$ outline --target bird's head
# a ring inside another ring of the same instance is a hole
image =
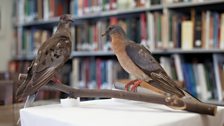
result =
[[[72,17],[72,16],[68,14],[63,14],[65,15],[60,16],[60,22],[63,23],[69,22],[73,22]]]
[[[68,28],[71,27],[72,22],[73,24],[72,16],[68,14],[65,14],[61,16],[60,17],[59,25],[60,24],[64,25],[63,26]]]
[[[125,36],[125,33],[121,26],[117,25],[111,25],[111,27],[110,25],[102,35],[103,36],[108,35],[112,36],[116,34],[119,35]]]

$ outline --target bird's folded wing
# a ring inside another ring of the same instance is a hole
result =
[[[158,82],[159,83],[154,83],[156,88],[160,89],[169,93],[176,94],[179,96],[184,96],[183,92],[176,86],[174,81],[170,79],[164,70],[151,54],[152,53],[143,46],[139,45],[131,42],[130,43],[126,45],[126,52],[127,54],[134,63],[145,73],[151,77],[152,77],[153,80]],[[161,73],[160,76],[152,76],[153,73]]]
[[[38,55],[35,61],[37,64],[34,69],[35,69],[36,72],[39,72],[47,68],[52,66],[56,66],[60,64],[63,64],[66,59],[69,58],[71,52],[70,47],[66,41],[70,41],[69,38],[63,37],[54,37],[52,38],[51,38],[47,41],[44,43],[50,43],[47,45],[43,44],[39,50]],[[41,50],[41,54],[40,52]]]
[[[25,96],[36,92],[41,87],[49,82],[55,74],[58,68],[59,67],[65,63],[69,57],[71,52],[70,47],[66,41],[69,41],[69,39],[65,37],[60,37],[62,38],[55,37],[57,38],[52,38],[45,42],[46,43],[48,43],[48,45],[43,44],[39,50],[38,54],[33,63],[32,64],[30,71],[32,73],[32,77],[28,80],[25,81],[19,88],[17,92],[18,92],[18,95]]]
[[[56,67],[51,67],[49,68],[48,68],[40,72],[35,73],[35,79],[36,80],[32,79],[27,83],[26,87],[23,91],[22,97],[25,96],[35,93],[37,90],[38,92],[38,89],[50,81],[55,74],[56,73],[55,68]]]

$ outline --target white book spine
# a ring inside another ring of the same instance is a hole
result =
[[[220,77],[219,72],[218,60],[219,58],[217,54],[213,54],[213,63],[214,67],[215,77],[216,84],[218,96],[218,100],[221,101],[223,100],[222,90]]]
[[[113,81],[113,62],[112,64],[113,61],[112,60],[108,60],[107,63],[107,79],[108,85],[108,89],[112,89]]]
[[[71,83],[72,81],[71,86],[74,88],[79,88],[79,82],[78,84],[79,79],[78,81],[79,77],[79,69],[78,71],[79,67],[78,69],[79,63],[79,59],[75,59],[77,58],[73,59],[72,64],[72,70],[73,68],[72,72],[72,76],[71,79],[72,79]]]
[[[147,25],[148,39],[148,43],[150,44],[148,44],[150,48],[151,51],[155,50],[155,46],[154,33],[154,28],[153,30],[154,26],[153,19],[154,21],[153,16],[153,14],[149,12],[147,14]]]
[[[205,48],[209,48],[210,42],[210,37],[209,39],[210,35],[210,11],[206,11],[206,15],[205,28]]]
[[[48,0],[44,0],[43,6],[44,8],[43,12],[44,10],[43,16],[44,14],[44,20],[48,20],[49,16],[49,2],[48,4],[49,1]]]
[[[184,81],[183,73],[181,64],[181,60],[180,55],[176,54],[173,55],[176,69],[177,77],[179,81]]]
[[[210,96],[209,95],[209,91],[207,89],[207,85],[205,76],[205,72],[204,65],[201,63],[200,62],[197,66],[198,74],[198,78],[199,82],[197,82],[199,85],[202,96],[201,94],[201,100],[204,101],[208,100]]]
[[[18,20],[18,24],[20,24],[24,23],[24,11],[25,1],[23,0],[18,0],[17,4],[18,2],[18,12],[17,16]]]

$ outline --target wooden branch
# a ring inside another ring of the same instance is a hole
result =
[[[202,114],[215,115],[217,110],[217,106],[214,105],[201,102],[200,102],[196,100],[192,97],[193,98],[186,97],[188,98],[185,98],[179,99],[184,102],[186,106],[183,110],[184,110],[188,111]],[[139,87],[138,86],[136,92],[144,94],[160,94],[164,95],[164,92],[160,92],[156,90],[152,90],[152,89],[146,82],[142,82]],[[124,83],[119,82],[115,83],[114,86],[117,89],[124,90],[125,88],[124,82],[127,82],[125,81],[121,81]],[[172,105],[171,108],[173,108]],[[175,107],[174,108],[175,110]]]
[[[92,89],[80,89],[72,88],[66,85],[62,84],[56,84],[50,83],[46,86],[49,86],[55,89],[63,92],[67,94],[71,97],[73,98],[80,97],[90,97],[94,98],[96,97],[111,98],[115,98],[132,100],[139,101],[147,102],[161,104],[170,105],[170,103],[166,101],[165,102],[165,97],[160,95],[153,95],[139,94],[132,92],[122,91],[118,90],[100,89],[102,90]],[[176,107],[180,107],[184,106],[184,104],[181,100],[177,100],[177,101],[175,104]]]
[[[179,109],[198,113],[211,115],[215,115],[214,108],[214,106],[209,107],[208,111],[207,108],[208,107],[199,106],[198,108],[192,107],[194,104],[190,103],[185,104],[185,102],[180,99],[170,97],[166,97],[162,95],[153,94],[147,95],[149,94],[144,94],[131,92],[114,90],[103,89],[99,90],[95,89],[78,89],[72,88],[66,85],[62,84],[55,84],[49,83],[48,86],[49,86],[56,89],[68,94],[69,96],[74,98],[81,97],[90,97],[94,98],[95,97],[114,98],[124,99],[138,101],[147,102],[151,103],[162,104],[170,107],[175,109]],[[203,110],[206,108],[207,111]]]

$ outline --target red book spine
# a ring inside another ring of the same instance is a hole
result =
[[[96,62],[96,77],[97,81],[96,79],[97,84],[97,88],[100,89],[101,87],[102,81],[101,77],[102,77],[101,73],[102,75],[101,70],[101,59],[97,59]]]

